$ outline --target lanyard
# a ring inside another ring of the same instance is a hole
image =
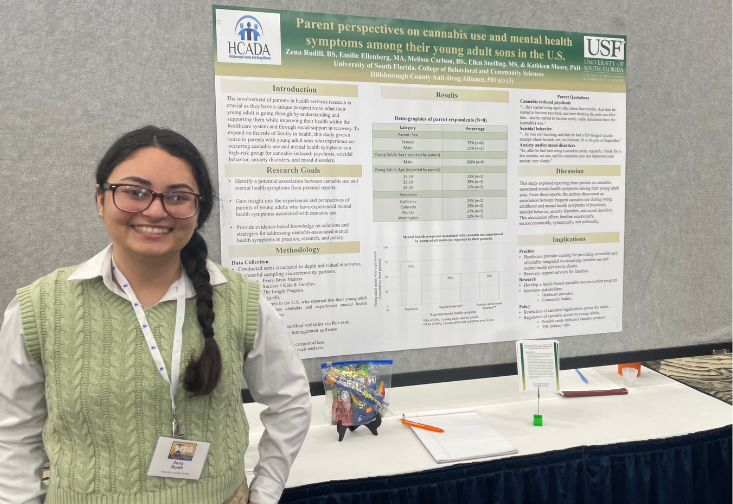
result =
[[[178,280],[176,288],[177,292],[176,319],[173,341],[171,375],[169,379],[163,359],[154,336],[150,328],[142,306],[139,302],[128,282],[124,276],[112,261],[112,270],[115,278],[124,291],[132,305],[144,336],[149,350],[159,372],[170,388],[170,395],[173,414],[172,430],[174,439],[180,437],[179,428],[176,416],[175,396],[179,380],[182,343],[182,331],[185,315],[185,286],[182,278]]]

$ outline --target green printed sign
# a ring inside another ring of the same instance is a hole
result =
[[[215,74],[229,76],[439,85],[613,92],[624,93],[626,89],[626,36],[431,22],[246,8],[214,5]]]

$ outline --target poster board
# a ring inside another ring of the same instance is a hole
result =
[[[532,30],[214,6],[216,97],[222,264],[261,282],[263,293],[282,315],[303,358],[622,331],[626,133],[626,39],[622,36]]]

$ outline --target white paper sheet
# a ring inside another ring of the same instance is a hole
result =
[[[475,411],[447,411],[430,413],[412,413],[404,415],[406,419],[445,429],[443,433],[434,432],[420,428],[410,427],[418,438],[438,463],[452,462],[516,453],[517,449],[499,433],[494,429]]]

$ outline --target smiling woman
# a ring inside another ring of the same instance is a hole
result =
[[[113,261],[128,280],[139,301],[145,306],[154,306],[180,276],[182,261],[188,275],[197,287],[197,314],[205,339],[204,349],[198,361],[191,361],[184,378],[184,387],[191,392],[208,394],[215,388],[221,373],[221,357],[215,339],[206,336],[212,329],[214,314],[211,304],[212,289],[206,269],[207,248],[203,238],[195,231],[207,220],[213,205],[213,189],[205,163],[199,152],[187,139],[171,131],[143,128],[122,137],[109,150],[97,167],[97,206],[113,244]],[[152,193],[157,189],[161,191],[182,188],[197,194],[201,203],[197,217],[195,211],[184,218],[177,218],[169,213],[162,197],[157,200]],[[134,207],[128,204],[135,194],[150,193],[150,205]],[[119,163],[120,154],[129,152],[128,156]],[[122,186],[126,181],[138,186]],[[107,192],[112,192],[112,198],[104,198]]]
[[[39,481],[46,451],[51,470],[47,501],[87,503],[115,502],[184,503],[277,503],[310,422],[310,394],[303,366],[276,310],[259,295],[259,284],[209,261],[206,243],[198,231],[210,214],[215,196],[206,165],[198,150],[185,138],[172,131],[149,126],[123,135],[101,159],[96,174],[96,205],[113,244],[78,267],[62,268],[22,289],[8,307],[0,334],[0,366],[16,379],[0,382],[0,502],[41,502],[46,489]],[[269,405],[264,434],[259,444],[261,462],[249,493],[244,475],[243,457],[248,443],[248,425],[241,403],[241,385],[243,376],[256,400]],[[185,446],[192,455],[171,461],[177,446]]]
[[[210,185],[204,188],[205,197],[199,196],[199,187],[190,164],[180,158],[175,157],[159,147],[149,147],[139,150],[108,173],[108,168],[101,165],[97,177],[97,205],[113,244],[113,256],[120,270],[147,277],[154,271],[161,285],[167,287],[180,276],[180,252],[190,240],[197,227],[202,224],[211,208],[212,191]],[[177,212],[183,207],[175,205],[176,197],[168,192],[175,188],[183,188],[192,195],[186,200],[190,203],[183,213]],[[198,219],[193,218],[198,208],[198,196],[205,204]],[[133,273],[128,264],[138,265]],[[174,201],[166,206],[165,200]],[[159,298],[147,304],[155,304]],[[132,278],[133,288],[136,282]]]

